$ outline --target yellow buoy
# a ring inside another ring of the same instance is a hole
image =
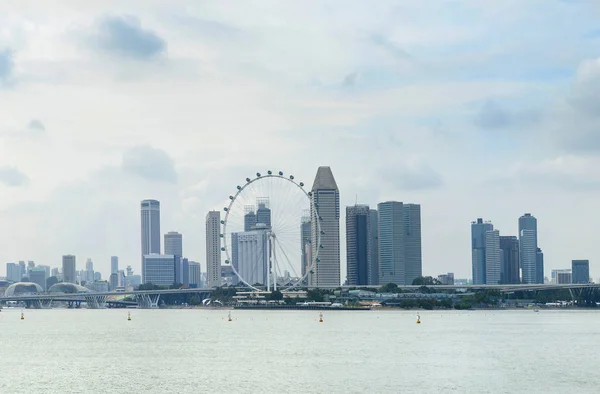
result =
[[[231,314],[229,311],[228,317],[228,321],[231,322],[232,321]]]
[[[129,313],[128,311],[128,316],[127,320],[130,321],[132,320],[131,317],[130,311]]]
[[[420,318],[419,314],[418,316],[417,314],[417,319],[416,323],[419,324],[421,323]]]
[[[20,320],[24,320],[24,314],[22,311],[21,314]]]
[[[320,313],[319,318],[319,322],[323,322],[323,315],[324,314]]]

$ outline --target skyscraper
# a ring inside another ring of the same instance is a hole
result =
[[[255,227],[257,223],[257,219],[255,211],[255,207],[252,205],[248,205],[244,206],[245,213],[244,218],[244,231],[251,231]]]
[[[338,188],[330,167],[321,165],[318,169],[311,192],[311,235],[312,255],[315,260],[313,268],[309,274],[309,286],[329,288],[334,288],[340,286],[340,212],[340,197]],[[320,244],[317,243],[319,236],[316,217],[320,218]]]
[[[182,234],[175,232],[169,232],[164,235],[164,254],[180,256],[183,256],[182,249]]]
[[[369,271],[371,267],[371,239],[370,210],[368,205],[356,205],[346,207],[346,238],[347,260],[347,275],[348,285],[369,285]]]
[[[301,246],[301,274],[304,278],[306,275],[307,268],[310,267],[312,261],[311,254],[311,222],[310,211],[303,213],[301,220],[301,228],[300,232],[301,240],[300,244]],[[306,278],[303,284],[307,283]]]
[[[156,285],[169,286],[175,283],[176,279],[175,272],[176,256],[170,255],[151,254],[144,256],[144,269],[146,271],[141,274],[146,279],[147,283],[151,283]],[[113,275],[117,278],[115,283],[118,283],[118,274],[111,274],[111,284]]]
[[[200,263],[191,261],[187,264],[189,264],[189,286],[193,288],[198,288],[202,287]]]
[[[369,234],[371,249],[371,264],[370,269],[368,275],[368,285],[379,285],[379,254],[378,231],[378,213],[377,209],[369,209],[370,229],[370,234]]]
[[[519,266],[519,242],[516,236],[500,236],[501,262],[501,277],[500,284],[516,284],[520,283]]]
[[[209,288],[221,286],[221,256],[220,233],[220,211],[209,211],[206,217],[206,251],[207,273],[207,285]]]
[[[160,203],[156,200],[143,200],[141,203],[141,245],[142,267],[142,282],[145,283],[144,272],[144,255],[153,254],[160,254],[161,250],[160,241]]]
[[[379,261],[379,283],[383,285],[390,283],[401,285],[405,284],[404,222],[403,202],[389,201],[378,204],[378,217]]]
[[[45,291],[47,290],[46,283],[46,281],[48,277],[46,274],[46,270],[44,268],[40,267],[33,267],[29,270],[28,274],[30,281],[39,285]]]
[[[421,208],[419,204],[403,204],[404,242],[405,264],[405,285],[412,285],[414,280],[422,275],[422,256],[421,233]]]
[[[486,273],[485,282],[487,284],[499,284],[501,277],[501,260],[500,239],[499,230],[488,230],[485,235],[485,275]]]
[[[572,260],[572,284],[585,284],[590,282],[589,277],[590,279],[589,272],[589,260]]]
[[[258,224],[263,224],[267,226],[267,228],[271,228],[271,211],[269,207],[269,197],[262,197],[257,199],[256,222]]]
[[[94,271],[93,262],[89,257],[86,262],[86,269],[85,269],[83,277],[81,279],[86,282],[93,282],[94,280]]]
[[[247,232],[237,232],[235,237],[232,237],[232,242],[236,242],[237,246],[236,261],[236,270],[243,279],[251,285],[258,284],[266,285],[267,281],[269,257],[268,240],[269,242],[268,228],[266,224],[258,223],[254,230]],[[233,281],[238,279],[234,276]],[[272,280],[269,279],[272,285]]]
[[[189,281],[189,261],[186,257],[181,260],[182,274],[182,279],[181,283],[185,286],[189,287],[190,282]]]
[[[542,250],[543,249],[537,248],[536,255],[536,283],[541,284],[545,283],[544,282],[544,256]]]
[[[64,255],[62,258],[62,273],[64,282],[72,283],[76,283],[76,256],[72,255]]]
[[[533,284],[538,283],[537,266],[537,251],[538,247],[537,238],[537,219],[529,213],[526,213],[518,219],[519,231],[520,257],[520,267],[522,270],[522,282],[525,284]],[[543,282],[543,271],[542,273],[542,284]]]
[[[15,263],[7,263],[6,268],[6,278],[8,281],[17,282],[21,281],[22,276],[21,275],[21,269],[19,265]]]
[[[484,223],[482,218],[478,218],[476,222],[471,222],[472,253],[472,274],[473,284],[486,284],[486,233],[493,230],[493,225],[488,222]]]
[[[27,271],[26,266],[24,261],[19,261],[20,272],[20,276],[19,281],[25,276],[27,275]]]
[[[113,273],[117,273],[119,269],[119,260],[117,256],[111,256],[111,274]]]

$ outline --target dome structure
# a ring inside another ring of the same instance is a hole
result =
[[[5,293],[5,297],[9,297],[29,294],[42,293],[44,289],[36,283],[28,282],[18,282],[11,285],[6,289]]]
[[[61,282],[55,284],[48,289],[48,293],[59,293],[70,294],[85,293],[89,293],[90,290],[82,286],[72,283],[65,282]]]

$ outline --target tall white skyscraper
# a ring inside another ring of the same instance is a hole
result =
[[[489,222],[484,222],[482,218],[477,218],[477,220],[471,223],[472,257],[472,276],[473,284],[479,285],[480,284],[486,284],[486,233],[494,229],[493,224]]]
[[[486,232],[485,237],[485,264],[486,284],[499,284],[501,277],[501,262],[500,239],[500,235],[499,230],[491,230]]]
[[[312,273],[309,273],[309,286],[332,288],[338,287],[341,283],[340,276],[340,197],[338,188],[330,167],[321,165],[318,169],[311,192],[312,203],[311,208],[311,235],[312,255],[314,259]],[[321,230],[320,245],[317,244],[318,235],[317,220],[317,213],[320,220]],[[317,247],[319,252],[317,259]]]
[[[384,285],[390,283],[401,285],[405,285],[405,263],[404,240],[404,223],[403,202],[389,201],[378,204],[378,222],[379,266],[379,284]]]
[[[519,231],[520,253],[520,266],[522,270],[522,282],[525,284],[533,284],[538,283],[538,278],[541,278],[543,284],[543,264],[540,268],[542,272],[538,276],[537,257],[538,244],[537,223],[537,219],[530,213],[526,213],[518,218]]]
[[[422,276],[422,255],[421,232],[421,208],[419,204],[403,203],[404,242],[405,264],[405,285],[412,285],[414,279]]]
[[[156,200],[143,200],[141,203],[141,245],[142,267],[142,282],[145,283],[144,272],[144,260],[143,256],[151,254],[160,254],[161,250],[160,239],[161,235],[160,230],[160,203]]]
[[[111,274],[116,273],[118,272],[119,268],[119,261],[118,256],[111,256]]]
[[[76,270],[76,256],[72,255],[64,255],[62,258],[62,273],[64,282],[72,283],[76,283],[76,279],[77,275]]]
[[[220,228],[220,211],[209,211],[206,217],[206,252],[207,274],[207,287],[211,288],[221,286],[221,251]]]
[[[166,254],[178,256],[183,256],[182,247],[182,234],[175,232],[169,232],[164,235],[164,253]]]

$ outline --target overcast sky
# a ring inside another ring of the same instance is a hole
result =
[[[111,254],[120,256],[122,267],[129,264],[140,273],[140,200],[150,197],[162,201],[162,233],[172,230],[184,233],[184,255],[205,265],[204,220],[207,210],[220,209],[237,184],[256,171],[281,170],[311,184],[319,164],[332,166],[344,205],[395,200],[422,204],[423,273],[433,275],[451,271],[458,277],[471,277],[470,222],[478,217],[491,220],[503,235],[517,235],[517,218],[526,211],[538,217],[539,243],[545,254],[545,275],[553,268],[570,268],[571,259],[590,259],[592,277],[600,276],[599,230],[600,172],[600,2],[595,0],[399,1],[200,1],[22,0],[0,4],[0,264],[23,259],[58,267],[63,254],[76,254],[79,269],[89,256],[103,275],[109,274]],[[342,279],[346,270],[343,250]]]

